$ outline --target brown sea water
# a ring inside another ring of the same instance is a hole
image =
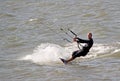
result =
[[[0,81],[119,81],[120,79],[120,26],[120,5],[119,7],[120,1],[118,0],[0,0]],[[73,51],[78,49],[76,43],[71,43],[62,39],[66,38],[71,41],[73,40],[67,35],[64,33],[67,32],[71,37],[75,37],[68,30],[68,28],[75,32],[80,38],[87,39],[86,35],[89,31],[93,33],[94,44],[92,48],[87,56],[78,58],[74,60],[71,64],[65,65],[58,59],[61,57],[67,59],[70,57]],[[63,27],[64,31],[59,30]]]

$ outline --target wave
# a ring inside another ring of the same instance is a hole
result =
[[[25,60],[29,60],[35,63],[42,64],[58,63],[60,62],[60,61],[59,57],[60,58],[69,56],[68,55],[68,52],[63,48],[65,47],[62,47],[56,44],[44,43],[38,46],[34,49],[33,54],[27,55],[21,59]]]
[[[76,43],[66,44],[65,46],[61,46],[56,44],[46,43],[42,43],[44,44],[41,44],[34,49],[32,54],[29,54],[23,57],[21,60],[28,60],[34,62],[32,63],[43,64],[53,64],[62,63],[59,58],[62,58],[67,59],[71,57],[73,51],[78,50]],[[112,45],[106,44],[94,44],[94,45],[90,51],[87,56],[83,57],[80,57],[79,59],[80,61],[85,60],[96,58],[104,57],[108,56],[117,52],[120,52],[119,45],[118,46],[116,45],[120,43],[116,43],[114,44],[110,44]]]

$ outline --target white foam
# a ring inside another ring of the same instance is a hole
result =
[[[48,63],[53,62],[51,63],[56,62],[60,62],[60,59],[58,58],[64,58],[69,56],[69,55],[66,49],[65,48],[55,44],[46,43],[44,44],[39,45],[36,49],[35,47],[35,50],[33,52],[33,54],[27,55],[21,59],[25,60],[29,60],[35,63],[40,63],[41,64]]]
[[[120,49],[116,49],[116,50],[112,52],[115,53],[120,52]]]
[[[110,53],[116,48],[112,46],[105,44],[107,45],[103,44],[95,44],[93,48],[92,47],[92,52],[99,54],[103,54]]]

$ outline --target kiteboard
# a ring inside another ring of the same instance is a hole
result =
[[[67,63],[65,59],[61,58],[60,59],[66,66]]]

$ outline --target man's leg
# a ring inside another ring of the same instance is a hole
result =
[[[66,60],[66,64],[67,63],[75,59],[76,58],[71,57],[70,59]]]
[[[78,57],[79,51],[79,50],[75,51],[74,51],[71,58],[67,60],[64,61],[67,63],[73,60],[77,57]]]

